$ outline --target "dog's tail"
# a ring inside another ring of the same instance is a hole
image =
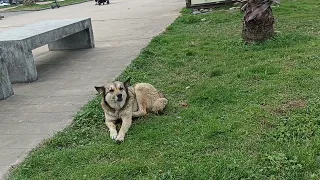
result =
[[[168,103],[168,100],[165,98],[160,98],[156,100],[153,105],[152,112],[153,112],[157,114],[162,113],[166,107]]]

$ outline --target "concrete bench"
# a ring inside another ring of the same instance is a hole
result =
[[[11,83],[34,82],[38,77],[37,72],[33,57],[32,50],[42,46],[48,44],[49,50],[65,50],[89,48],[94,48],[94,38],[92,29],[91,18],[86,18],[84,19],[50,20],[28,25],[10,30],[6,31],[0,32],[0,99],[5,99],[13,94]]]

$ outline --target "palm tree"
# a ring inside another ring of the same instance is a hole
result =
[[[272,11],[271,6],[272,3],[276,3],[279,4],[279,2],[275,0],[244,0],[243,3],[244,4],[242,8],[241,8],[245,13],[243,23],[242,38],[243,38],[245,42],[249,43],[256,42],[261,42],[270,39],[274,34],[274,22],[275,22]]]

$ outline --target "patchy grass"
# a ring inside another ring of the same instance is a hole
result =
[[[53,0],[53,2],[52,3],[46,4],[42,4],[26,5],[20,5],[15,8],[7,10],[6,10],[7,12],[18,11],[36,11],[40,10],[49,9],[51,8],[51,5],[56,5]],[[90,1],[88,0],[64,0],[66,1],[58,2],[58,3],[61,7],[64,6],[76,4]]]
[[[0,6],[0,9],[12,7],[11,5],[7,6]]]
[[[162,35],[155,37],[152,41],[124,72],[118,79],[122,80],[131,75],[134,82],[148,82],[153,84],[164,92],[170,101],[168,108],[162,116],[151,115],[136,120],[129,131],[125,142],[119,145],[111,141],[103,121],[103,113],[99,105],[100,97],[95,98],[76,115],[73,125],[46,142],[36,150],[11,174],[10,179],[190,179],[320,179],[320,39],[319,0],[309,0],[291,1],[287,0],[279,7],[274,9],[274,13],[277,18],[276,30],[280,31],[274,39],[264,43],[247,46],[241,40],[242,16],[241,12],[219,11],[209,14],[193,16],[188,10],[183,10],[182,14]]]

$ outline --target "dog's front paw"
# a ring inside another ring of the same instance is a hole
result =
[[[116,140],[117,136],[117,132],[112,132],[111,130],[110,134],[110,138],[113,140]]]
[[[124,136],[122,136],[118,135],[116,139],[115,139],[117,143],[120,143],[124,141]]]

